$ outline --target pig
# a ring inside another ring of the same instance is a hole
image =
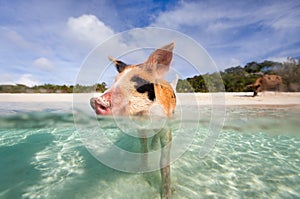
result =
[[[161,107],[162,114],[167,118],[170,118],[174,113],[176,105],[176,95],[172,85],[164,79],[164,75],[169,71],[173,55],[174,42],[169,44],[155,50],[144,63],[138,64],[127,64],[122,61],[110,57],[109,59],[113,62],[118,72],[118,73],[113,84],[105,93],[98,97],[94,97],[90,99],[91,106],[97,115],[116,115],[120,116],[124,115],[135,116],[142,116],[149,115],[153,107]],[[167,199],[171,198],[172,193],[170,175],[170,153],[172,138],[172,134],[170,129],[167,128],[162,130],[154,136],[153,140],[156,140],[161,146],[160,168],[161,178],[161,198]],[[147,137],[145,136],[140,137],[140,141],[143,153],[147,153],[148,151]],[[148,159],[144,159],[145,165]]]
[[[280,87],[282,84],[282,77],[277,75],[272,75],[266,74],[256,79],[255,83],[252,84],[247,87],[252,87],[254,91],[253,97],[257,96],[259,91],[260,92],[270,90],[274,90],[278,92],[279,92],[280,88]]]

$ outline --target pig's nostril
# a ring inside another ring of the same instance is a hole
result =
[[[109,101],[102,97],[97,97],[99,98],[96,98],[95,102],[103,108],[103,107],[106,108],[111,106],[109,105],[111,105]]]

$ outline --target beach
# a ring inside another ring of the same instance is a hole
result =
[[[178,101],[182,104],[194,104],[196,99],[198,105],[210,105],[215,103],[219,103],[228,106],[267,106],[269,105],[274,106],[295,106],[300,105],[300,92],[283,92],[279,93],[271,92],[260,93],[258,97],[252,97],[253,92],[231,92],[229,93],[178,93],[176,94]],[[74,99],[84,103],[85,101],[89,103],[89,98],[95,96],[100,96],[100,93],[76,94],[55,94],[49,93],[51,94],[0,94],[0,102],[68,102],[72,103]]]

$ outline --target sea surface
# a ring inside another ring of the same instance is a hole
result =
[[[110,150],[113,145],[130,154],[140,154],[140,140],[124,131],[128,130],[134,132],[134,125],[142,125],[138,123],[128,126],[128,117],[125,121],[114,118],[100,118],[77,110],[69,103],[16,103],[1,102],[0,110],[0,198],[66,198],[91,199],[95,198],[112,199],[148,199],[160,198],[160,173],[153,164],[148,170],[139,170],[139,161],[123,158],[122,153],[111,153]],[[172,148],[171,178],[174,199],[195,198],[300,198],[300,108],[295,106],[285,107],[259,106],[232,106],[226,107],[226,114],[223,120],[217,120],[222,128],[212,128],[216,123],[212,122],[213,116],[212,107],[204,107],[187,106],[180,109],[188,111],[190,117],[176,117],[165,123],[172,129],[174,143]],[[201,153],[203,147],[207,149],[205,154]]]

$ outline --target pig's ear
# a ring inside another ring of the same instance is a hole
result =
[[[149,57],[148,60],[144,63],[147,70],[150,71],[155,74],[157,78],[162,78],[166,72],[170,71],[169,70],[173,55],[173,50],[175,43],[173,42],[160,48],[155,50]]]
[[[128,65],[125,63],[121,61],[116,59],[109,56],[108,59],[113,62],[118,72],[121,73]]]

